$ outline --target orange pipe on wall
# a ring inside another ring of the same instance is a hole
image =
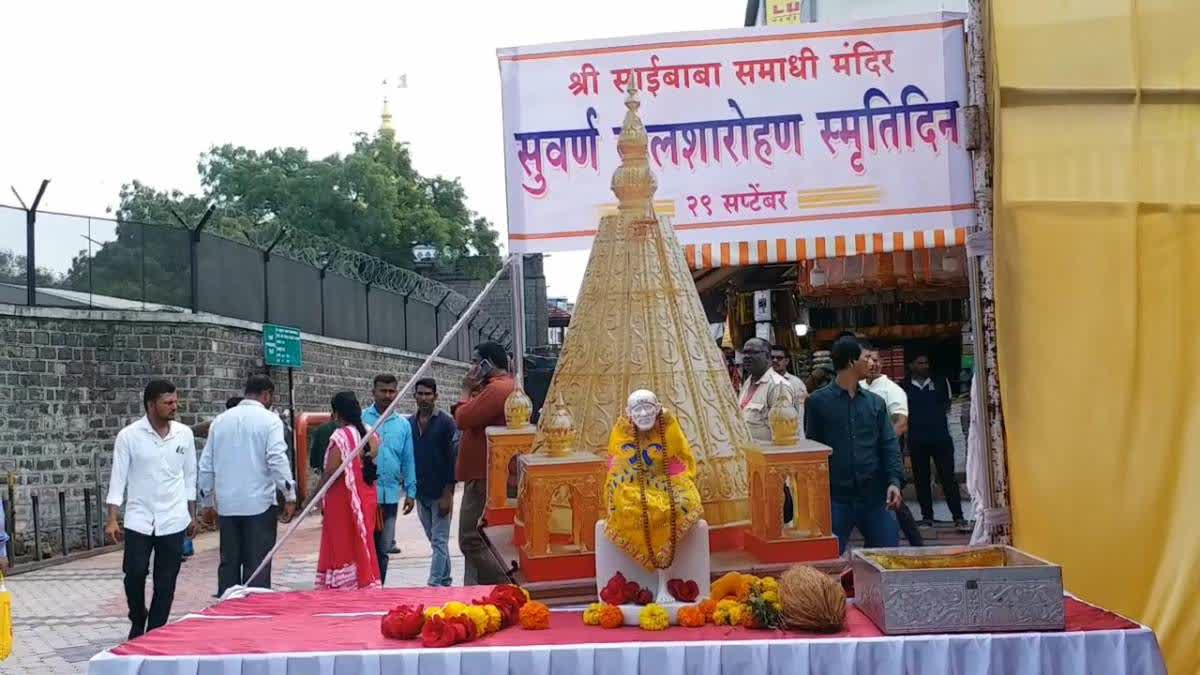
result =
[[[329,421],[332,414],[326,412],[308,412],[298,415],[295,433],[295,452],[297,483],[297,488],[299,503],[303,503],[307,496],[309,465],[308,456],[309,452],[308,441],[310,430]]]

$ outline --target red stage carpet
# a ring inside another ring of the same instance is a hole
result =
[[[762,672],[797,674],[893,672],[914,673],[1080,673],[1164,673],[1153,632],[1118,616],[1069,597],[1066,601],[1067,631],[1060,633],[886,637],[857,609],[850,605],[844,630],[831,635],[709,626],[695,629],[676,627],[656,633],[629,627],[609,630],[583,625],[579,611],[553,612],[549,631],[526,631],[517,626],[449,650],[422,650],[419,640],[401,641],[385,639],[379,629],[381,614],[399,603],[437,605],[453,600],[469,602],[488,593],[489,587],[434,589],[382,589],[347,592],[325,591],[258,594],[225,602],[94,657],[89,671],[97,675],[217,672],[242,672],[243,667],[275,673],[309,672],[314,664],[337,660],[337,673],[409,672],[434,675],[467,673],[483,663],[505,662],[507,671],[530,675],[598,675],[617,667],[651,675],[688,672],[697,659],[718,667],[714,672],[741,675]],[[771,667],[755,671],[755,662]],[[864,661],[875,665],[861,670]]]
[[[223,603],[203,612],[208,617],[242,617],[235,620],[191,620],[168,625],[111,651],[117,655],[183,655],[250,654],[352,651],[421,648],[419,640],[400,641],[384,638],[379,629],[381,613],[400,603],[438,605],[453,600],[466,602],[487,594],[489,587],[472,588],[367,590],[354,592],[315,592],[262,594]],[[861,611],[849,606],[845,630],[832,634],[756,630],[710,625],[703,628],[674,627],[656,633],[631,627],[608,630],[583,625],[580,612],[553,612],[549,631],[528,631],[515,626],[459,647],[515,647],[542,644],[606,644],[631,642],[696,642],[741,640],[881,637],[881,633]],[[1139,626],[1116,615],[1070,598],[1066,599],[1067,631],[1132,630]],[[356,616],[326,616],[332,613],[347,614],[376,613]]]

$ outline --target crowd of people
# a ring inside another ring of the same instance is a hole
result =
[[[438,384],[432,377],[416,381],[413,392],[415,414],[383,416],[399,396],[397,377],[384,373],[373,378],[369,405],[363,406],[353,391],[338,392],[329,403],[330,421],[309,432],[309,464],[319,478],[317,492],[325,487],[316,589],[378,588],[387,580],[389,555],[395,553],[395,521],[415,511],[432,548],[427,584],[447,587],[452,581],[448,545],[455,487],[461,482],[458,540],[466,585],[505,583],[508,579],[478,530],[486,502],[487,426],[504,425],[504,403],[515,386],[504,347],[490,342],[476,346],[459,398],[448,413],[439,409]],[[273,409],[276,387],[267,375],[252,375],[241,396],[228,399],[225,412],[191,428],[175,420],[180,400],[174,384],[161,378],[148,382],[143,393],[144,416],[120,431],[115,440],[105,533],[113,541],[124,541],[123,567],[132,638],[166,624],[181,564],[202,519],[219,527],[220,560],[217,571],[217,597],[236,586],[271,587],[270,553],[276,543],[277,525],[294,517],[298,498],[285,422]],[[807,382],[791,373],[787,350],[755,337],[744,344],[740,365],[726,352],[740,410],[755,441],[770,442],[769,413],[776,405],[794,406],[803,421],[803,434],[831,447],[830,482],[833,529],[843,550],[853,529],[859,529],[869,546],[896,546],[901,529],[913,545],[921,545],[919,526],[933,523],[930,463],[936,469],[955,523],[965,529],[947,420],[951,391],[948,381],[932,377],[927,354],[912,359],[909,379],[897,384],[882,374],[876,350],[852,335],[844,335],[831,346],[832,370],[816,368]],[[922,518],[916,522],[900,494],[905,482],[900,439],[907,440]],[[148,609],[144,597],[146,576],[152,576],[153,595]],[[785,492],[784,521],[792,520],[792,495]],[[205,439],[198,461],[195,450],[197,437]]]
[[[412,389],[416,413],[384,415],[399,395],[397,377],[380,373],[372,382],[370,405],[362,406],[353,391],[337,392],[329,402],[330,420],[309,434],[309,463],[319,477],[317,492],[327,487],[320,505],[323,516],[315,586],[318,590],[380,587],[387,578],[389,554],[395,553],[395,520],[415,510],[432,548],[428,580],[430,587],[451,584],[451,562],[448,544],[455,486],[462,482],[459,541],[467,584],[502,583],[507,577],[489,553],[478,529],[485,502],[486,426],[504,424],[504,403],[514,387],[506,351],[495,342],[477,345],[459,400],[449,414],[439,409],[437,380],[420,378]],[[180,400],[175,386],[166,379],[151,380],[142,392],[145,415],[120,431],[115,440],[105,533],[112,542],[124,542],[123,569],[132,639],[167,623],[173,601],[176,581],[186,550],[204,521],[219,528],[220,558],[217,571],[217,597],[237,586],[271,587],[270,553],[276,543],[277,525],[294,517],[298,498],[285,422],[273,409],[276,389],[269,376],[249,376],[242,396],[229,399],[224,412],[191,428],[176,420]],[[147,575],[152,577],[152,598],[148,609],[144,597]],[[195,450],[197,437],[205,439],[198,461]]]
[[[954,465],[954,446],[947,422],[953,394],[948,379],[932,377],[929,354],[917,352],[909,362],[909,377],[898,384],[883,374],[878,349],[847,331],[831,347],[832,371],[823,366],[815,368],[807,383],[791,373],[787,349],[753,337],[743,345],[741,367],[735,366],[733,349],[724,351],[741,412],[755,441],[768,442],[772,439],[767,417],[775,405],[794,405],[804,422],[803,436],[831,447],[830,472],[832,527],[843,553],[853,529],[860,531],[868,547],[898,546],[900,531],[912,546],[924,545],[920,528],[935,525],[930,467],[934,466],[955,526],[961,532],[971,531],[964,517]],[[906,480],[902,457],[906,446],[922,518],[916,521],[901,494]],[[785,486],[783,519],[787,522],[793,519],[792,495]]]

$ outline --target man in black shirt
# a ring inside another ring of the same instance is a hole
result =
[[[930,461],[934,464],[956,527],[960,530],[969,531],[963,514],[960,495],[954,469],[954,446],[949,432],[947,416],[951,405],[952,393],[948,380],[932,376],[929,356],[919,353],[910,363],[910,377],[903,385],[909,404],[909,420],[908,443],[918,499],[922,513],[923,525],[932,525],[934,520],[930,470]]]
[[[313,476],[318,478],[323,471],[326,452],[332,434],[337,429],[337,425],[331,420],[312,429],[308,433],[308,446],[307,450],[309,467],[313,470]]]
[[[851,532],[856,526],[863,535],[868,547],[893,547],[898,545],[898,526],[893,511],[901,505],[903,477],[898,441],[884,399],[859,385],[867,373],[868,365],[860,345],[853,337],[843,337],[833,344],[832,358],[837,374],[832,384],[812,393],[807,400],[805,420],[806,437],[831,447],[830,477],[832,528],[839,541],[839,550],[844,552]]]
[[[423,378],[416,383],[413,391],[418,411],[409,418],[412,431],[417,487],[417,502],[418,516],[433,550],[428,581],[428,586],[451,586],[451,569],[448,544],[455,486],[455,469],[458,441],[458,432],[453,418],[437,409],[437,382],[432,378]]]

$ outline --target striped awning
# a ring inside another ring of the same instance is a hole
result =
[[[965,245],[967,232],[965,228],[897,232],[889,234],[861,234],[826,237],[764,239],[710,244],[689,244],[684,246],[685,259],[692,271],[721,267],[792,263],[796,261],[882,252],[923,249]]]

